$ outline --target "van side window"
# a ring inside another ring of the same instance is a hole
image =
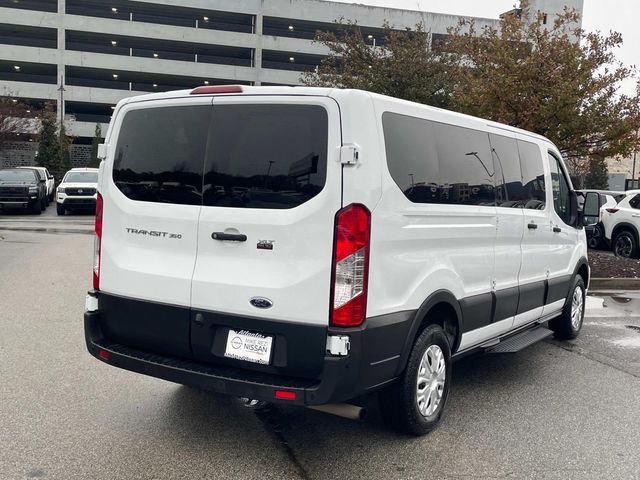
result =
[[[325,185],[327,165],[328,115],[326,109],[318,105],[252,104],[214,105],[205,164],[203,205],[208,206],[281,209],[294,208],[317,195]]]
[[[495,174],[488,141],[488,135],[480,131],[421,119],[389,112],[385,112],[382,117],[385,145],[388,167],[392,178],[408,199],[415,203],[459,204],[491,206],[495,205],[494,183],[493,178]]]
[[[113,169],[113,180],[118,189],[130,199],[141,201],[193,205],[201,205],[202,183],[202,169],[206,146],[207,131],[211,114],[211,106],[174,106],[168,107],[150,108],[130,111],[124,117],[118,138]]]
[[[530,142],[517,140],[522,174],[522,181],[526,195],[527,200],[524,206],[527,209],[543,210],[546,204],[545,185],[543,161],[539,146]]]
[[[548,155],[551,174],[553,201],[555,211],[565,224],[570,224],[570,207],[569,184],[557,158],[553,155],[549,153]]]
[[[523,208],[529,199],[522,182],[522,175],[518,147],[515,138],[510,138],[502,135],[490,134],[489,136],[492,150],[494,164],[496,172],[495,178],[496,186],[496,198],[497,206],[509,208]]]

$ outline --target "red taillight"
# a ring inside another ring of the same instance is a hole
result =
[[[620,210],[617,208],[606,208],[606,210],[607,212],[612,214],[617,212]]]
[[[330,323],[335,326],[350,327],[361,325],[365,321],[367,296],[369,252],[370,246],[370,212],[364,205],[352,204],[338,212],[335,220],[334,243],[334,253],[332,273]]]
[[[292,391],[279,390],[275,390],[275,398],[283,400],[296,400],[297,396],[297,393]]]
[[[103,199],[100,193],[98,193],[96,202],[95,223],[94,253],[93,276],[93,286],[94,290],[99,290],[100,272],[101,244],[103,212]]]
[[[238,85],[221,85],[217,86],[203,86],[197,87],[189,93],[193,95],[198,94],[214,94],[237,93],[242,93],[243,91],[242,87]]]
[[[106,361],[109,361],[110,359],[110,354],[108,351],[104,350],[99,350],[98,352],[98,356],[102,359]]]

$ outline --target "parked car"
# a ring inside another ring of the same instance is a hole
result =
[[[592,192],[598,196],[589,197],[598,200],[600,215],[597,217],[584,216],[585,225],[591,226],[586,231],[588,247],[594,249],[607,248],[604,236],[604,228],[601,221],[599,220],[602,216],[605,209],[615,207],[619,201],[623,199],[625,195],[624,192],[600,190],[578,190],[579,195],[578,199],[581,208],[587,193]]]
[[[98,169],[94,168],[74,168],[67,172],[56,190],[56,210],[58,215],[64,215],[69,211],[88,210],[95,211],[96,206],[97,190]]]
[[[30,210],[34,213],[39,214],[46,208],[46,191],[45,180],[41,178],[39,173],[32,169],[9,168],[7,169],[0,169],[0,208],[4,209],[17,208],[25,208]]]
[[[604,237],[613,252],[616,256],[628,258],[640,258],[640,234],[640,190],[632,190],[626,192],[625,197],[612,207],[604,209],[601,213],[601,222],[604,228]]]
[[[103,159],[98,182],[93,289],[86,298],[85,329],[88,351],[99,360],[121,368],[238,397],[298,405],[336,404],[378,391],[383,416],[401,432],[423,435],[438,424],[450,393],[453,360],[474,352],[512,353],[552,334],[564,339],[575,338],[581,329],[589,274],[586,239],[577,199],[559,150],[545,137],[489,121],[362,91],[312,88],[212,86],[184,91],[128,98],[119,102],[99,155]],[[419,185],[431,185],[430,194],[412,195]]]
[[[28,167],[17,167],[19,168],[32,169],[37,171],[40,173],[40,177],[45,179],[46,190],[47,196],[47,203],[54,201],[55,189],[55,180],[46,167],[30,166]]]

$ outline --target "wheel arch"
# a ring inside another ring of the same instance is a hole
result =
[[[639,242],[639,235],[638,230],[636,226],[630,223],[626,222],[620,222],[613,227],[611,238],[612,242],[614,241],[615,237],[619,232],[623,230],[627,230],[631,231],[634,235],[637,243]]]
[[[587,289],[589,284],[590,278],[590,269],[588,261],[586,257],[581,257],[577,263],[574,270],[573,279],[578,275],[582,276],[586,287]]]
[[[462,314],[461,308],[457,299],[449,290],[439,290],[434,292],[423,302],[414,315],[409,333],[402,351],[397,374],[401,373],[406,367],[409,356],[416,339],[424,328],[429,325],[434,324],[442,326],[449,338],[453,337],[451,344],[451,349],[452,353],[456,351],[460,343],[462,328],[461,324]],[[445,324],[445,318],[450,321]]]

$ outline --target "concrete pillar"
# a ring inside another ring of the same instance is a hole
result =
[[[58,17],[57,46],[59,59],[57,67],[57,79],[58,87],[64,86],[65,80],[65,22],[66,0],[58,0]],[[58,92],[58,97],[56,101],[57,119],[64,118],[65,112],[65,107],[64,102],[61,102],[60,97],[60,92]]]
[[[255,85],[261,85],[262,54],[262,41],[263,25],[263,21],[262,6],[261,11],[255,16],[255,20],[254,31],[256,41],[255,46],[254,56],[253,58],[254,62],[254,66],[256,73]]]

